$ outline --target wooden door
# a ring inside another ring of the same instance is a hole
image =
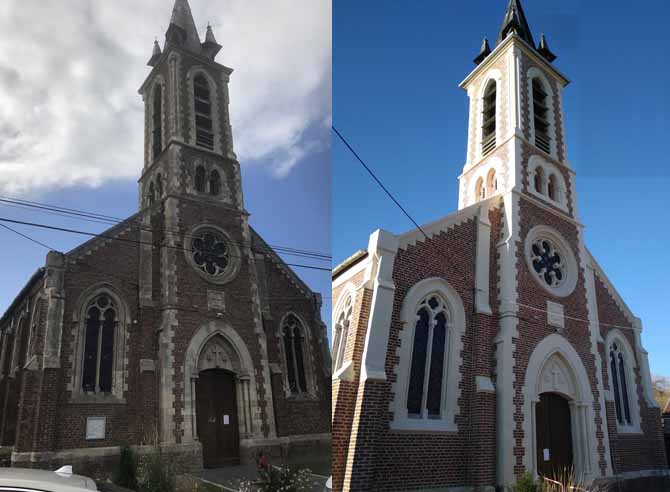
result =
[[[559,395],[552,393],[542,393],[540,397],[540,401],[536,406],[537,467],[539,475],[553,477],[563,473],[565,469],[571,468],[573,463],[570,410],[568,401]]]
[[[205,468],[212,468],[235,464],[239,464],[239,442],[236,391],[234,376],[226,371],[215,369],[200,372],[196,385],[196,414],[198,435],[203,447],[203,460]]]

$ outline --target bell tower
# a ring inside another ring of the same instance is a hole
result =
[[[148,65],[153,68],[139,91],[145,104],[145,145],[143,173],[139,181],[139,209],[150,207],[169,195],[188,196],[243,210],[239,164],[233,149],[233,141],[229,115],[229,101],[228,84],[232,69],[218,63],[215,59],[222,47],[217,41],[211,27],[207,27],[205,39],[202,43],[187,0],[176,0],[166,34],[163,50],[156,39]]]
[[[459,209],[496,195],[512,191],[527,193],[556,209],[576,218],[572,178],[574,174],[566,158],[565,138],[562,108],[562,91],[569,82],[551,63],[557,58],[550,50],[544,33],[536,44],[519,0],[509,0],[493,51],[485,37],[474,62],[477,66],[459,86],[468,92],[470,103],[466,162],[459,180]]]

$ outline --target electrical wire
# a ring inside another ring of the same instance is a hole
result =
[[[45,248],[49,250],[54,250],[51,247],[33,238],[14,229],[4,224],[0,223],[0,227],[2,227],[24,238]]]
[[[145,245],[154,247],[155,245],[150,242],[131,239],[101,234],[94,233],[72,229],[25,221],[22,221],[0,217],[0,222],[5,222],[24,225],[80,235],[102,238],[108,240],[113,240],[136,244]],[[331,268],[326,268],[308,265],[289,263],[284,262],[286,265],[296,267],[324,271],[331,272]],[[177,246],[162,245],[167,248],[184,251],[191,251]]]

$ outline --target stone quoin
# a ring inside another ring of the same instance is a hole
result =
[[[493,51],[485,39],[474,69],[461,84],[470,100],[466,162],[459,179],[459,211],[401,235],[377,229],[370,237],[368,249],[356,252],[333,270],[333,314],[332,447],[334,491],[491,491],[513,484],[523,474],[548,475],[558,468],[571,467],[588,482],[607,479],[638,480],[668,474],[659,411],[653,397],[647,354],[641,340],[642,326],[587,248],[578,213],[575,173],[567,159],[562,93],[569,81],[552,64],[555,58],[544,35],[536,45],[519,1],[510,0]]]
[[[240,165],[233,149],[228,86],[232,70],[214,60],[221,48],[209,26],[202,43],[187,0],[176,0],[163,48],[156,42],[149,63],[151,71],[139,90],[145,105],[145,161],[139,181],[139,212],[67,253],[51,252],[0,319],[0,444],[11,449],[12,466],[57,468],[59,464],[73,464],[77,473],[98,474],[114,465],[122,445],[159,445],[193,469],[251,462],[260,449],[276,457],[307,452],[329,453],[331,360],[325,325],[320,318],[322,296],[312,291],[250,226],[243,198]]]

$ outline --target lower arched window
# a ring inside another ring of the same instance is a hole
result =
[[[205,192],[205,169],[201,166],[196,167],[195,175],[194,184],[196,192]]]
[[[335,356],[334,363],[334,371],[337,371],[343,364],[350,324],[352,312],[353,304],[351,295],[348,295],[336,321],[334,329],[333,352]]]
[[[486,197],[486,188],[484,185],[484,181],[482,177],[480,177],[477,181],[475,186],[475,190],[476,200],[479,201],[484,200]]]
[[[83,358],[82,389],[84,393],[111,393],[112,389],[114,354],[114,337],[117,321],[117,308],[109,295],[101,294],[94,299],[88,306],[86,310],[84,351]]]
[[[287,380],[290,392],[293,394],[307,393],[307,383],[305,370],[304,337],[304,329],[301,323],[295,315],[288,315],[285,319],[282,326],[282,333],[286,362]]]
[[[421,418],[440,418],[442,391],[445,370],[448,317],[448,308],[439,295],[431,295],[422,301],[417,312],[411,361],[407,400],[407,406],[408,416],[415,416]]]
[[[534,185],[535,191],[539,193],[543,193],[544,175],[543,168],[538,166],[535,171],[534,178]]]
[[[615,340],[611,347],[610,354],[610,371],[612,378],[612,384],[614,395],[616,413],[617,421],[621,424],[628,425],[632,424],[627,382],[626,377],[627,368],[625,358],[620,348]]]
[[[212,170],[210,177],[210,194],[215,196],[219,195],[221,188],[221,180],[219,172],[216,170]]]

